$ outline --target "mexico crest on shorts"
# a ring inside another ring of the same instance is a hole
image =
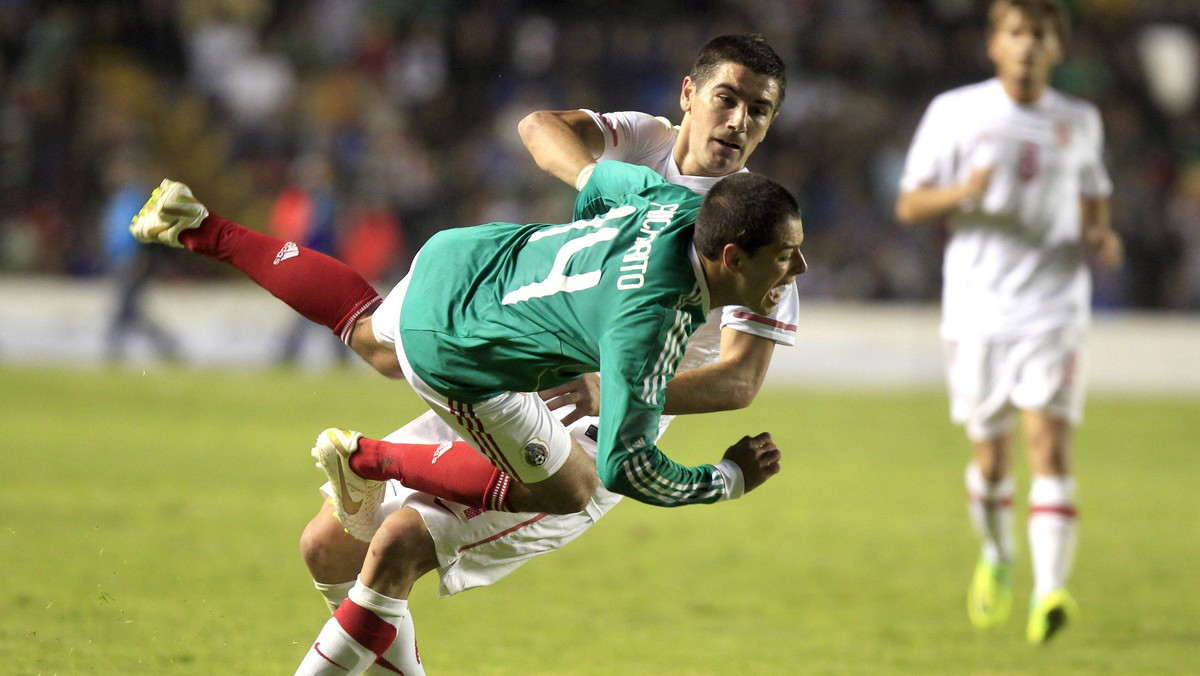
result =
[[[523,458],[526,464],[532,467],[541,467],[547,461],[549,454],[549,448],[547,444],[541,440],[535,438],[527,443],[524,447],[523,452]]]

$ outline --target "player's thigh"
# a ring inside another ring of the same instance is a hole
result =
[[[1015,423],[1016,410],[1011,400],[1015,378],[1008,342],[973,339],[946,342],[947,381],[952,421],[963,426],[971,442],[985,442],[1009,436]]]

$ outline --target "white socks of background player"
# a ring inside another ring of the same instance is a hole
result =
[[[368,588],[359,582],[350,590],[348,599],[339,606],[334,615],[325,625],[295,673],[296,676],[311,676],[403,673],[407,676],[425,676],[416,648],[414,628],[406,600],[387,597]]]
[[[1065,587],[1072,568],[1077,540],[1077,515],[1074,502],[1075,482],[1071,476],[1036,475],[1032,481],[1029,497],[1028,535],[1034,574],[1034,598],[1037,599],[1052,591]]]
[[[1013,520],[1013,498],[1015,490],[1012,476],[1007,477],[996,483],[989,482],[984,478],[977,465],[971,462],[965,471],[965,480],[968,496],[968,510],[971,522],[983,544],[982,557],[990,563],[1011,562],[1015,552]]]
[[[348,582],[328,584],[314,581],[314,585],[323,598],[328,608],[331,615],[335,612],[342,602],[348,598],[350,590],[355,586],[357,580],[353,580]]]

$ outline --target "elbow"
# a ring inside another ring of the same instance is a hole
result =
[[[897,221],[903,225],[912,225],[917,222],[916,215],[910,203],[902,197],[896,203],[894,211],[894,215]]]
[[[549,115],[548,111],[536,111],[527,115],[518,123],[517,128],[518,133],[523,143],[528,146],[532,138],[537,135],[538,131],[544,123],[546,115]]]
[[[746,371],[743,378],[729,384],[725,390],[726,398],[724,410],[737,410],[749,407],[756,397],[765,378],[765,370],[763,371]]]
[[[749,407],[756,397],[758,390],[757,386],[751,386],[747,385],[739,388],[735,388],[730,394],[728,410],[737,410]]]
[[[621,481],[619,480],[621,468],[620,466],[612,467],[602,467],[598,466],[598,478],[603,487],[609,491],[624,495],[628,494]]]

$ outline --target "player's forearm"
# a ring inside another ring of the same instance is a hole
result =
[[[689,467],[673,462],[653,446],[632,453],[623,450],[615,453],[609,461],[598,463],[600,478],[608,490],[651,505],[666,507],[676,507],[697,504],[707,504],[740,496],[732,493],[732,488],[722,472],[712,465]]]
[[[1081,217],[1081,230],[1085,239],[1112,232],[1111,223],[1111,211],[1108,199],[1080,199]]]
[[[760,388],[763,378],[761,373],[743,368],[733,362],[719,361],[718,362],[678,373],[667,386],[664,414],[674,415],[697,414],[740,409],[749,406]]]
[[[1111,227],[1111,211],[1108,199],[1082,199],[1080,203],[1081,211],[1081,231],[1082,239],[1089,252],[1094,255],[1100,264],[1110,269],[1120,268],[1124,262],[1124,246],[1119,236]]]
[[[524,144],[539,167],[548,173],[574,187],[575,179],[581,169],[594,161],[593,155],[586,143],[572,126],[560,116],[550,111],[537,111],[525,117],[518,125],[518,131]]]
[[[895,215],[900,224],[911,225],[940,219],[964,208],[971,197],[971,192],[964,186],[953,186],[951,187],[937,187],[921,188],[901,193],[895,206]]]

